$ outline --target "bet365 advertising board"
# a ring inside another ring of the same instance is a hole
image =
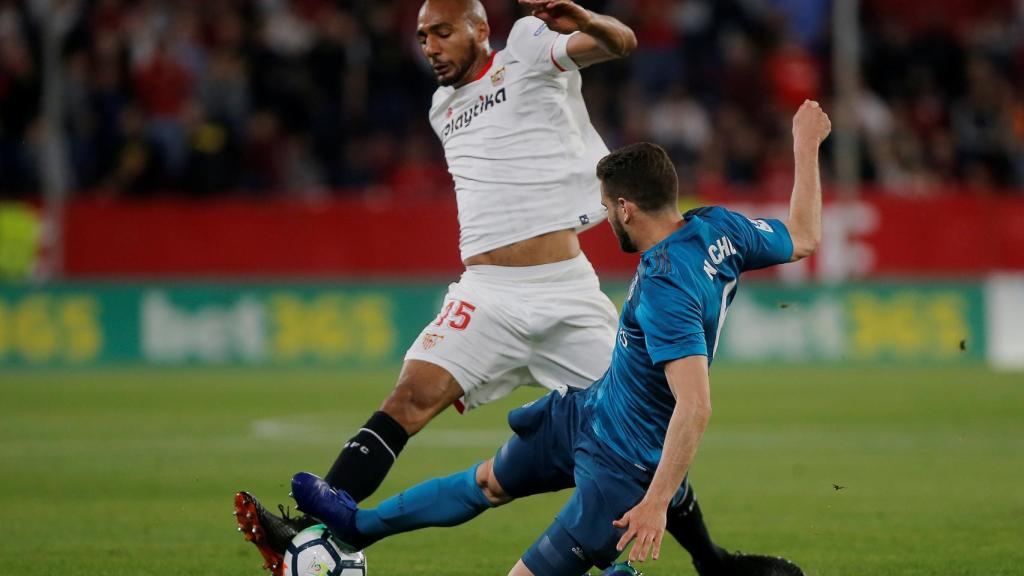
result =
[[[442,308],[446,285],[432,284],[180,284],[158,285],[69,284],[39,289],[26,286],[0,285],[0,368],[71,367],[145,364],[163,366],[193,366],[210,365],[379,367],[396,365],[427,323],[434,321]],[[990,360],[998,366],[1024,368],[1024,318],[1014,319],[1013,314],[1024,315],[1024,282],[1018,277],[971,283],[862,283],[828,286],[749,282],[743,285],[728,314],[719,356],[721,362],[941,364]],[[620,304],[626,285],[617,283],[605,286],[612,299]]]

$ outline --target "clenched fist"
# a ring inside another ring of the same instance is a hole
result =
[[[816,101],[805,100],[795,115],[793,121],[794,149],[816,149],[827,137],[831,130],[831,123],[828,116]]]

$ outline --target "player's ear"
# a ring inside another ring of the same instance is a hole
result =
[[[488,42],[490,35],[489,23],[485,20],[480,20],[475,25],[474,29],[475,35],[475,39],[477,43],[483,43]]]
[[[624,223],[628,223],[631,221],[634,207],[632,203],[621,197],[617,199],[616,204],[617,209],[621,212],[622,216],[621,221]]]

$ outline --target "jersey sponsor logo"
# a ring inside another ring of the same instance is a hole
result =
[[[747,219],[757,228],[765,232],[772,233],[774,232],[772,226],[762,219]]]
[[[485,112],[498,105],[504,103],[507,99],[506,88],[502,88],[493,94],[483,95],[479,95],[479,101],[456,116],[447,123],[443,130],[443,137],[446,138],[458,131],[470,125],[479,116]]]
[[[727,236],[723,236],[714,243],[709,246],[707,250],[711,263],[706,258],[703,263],[703,270],[710,280],[718,273],[716,266],[721,264],[727,256],[738,255],[738,251]]]
[[[570,551],[581,560],[586,560],[584,553],[581,547],[577,546],[573,546]]]
[[[579,216],[579,220],[581,224],[581,225],[585,225],[589,224],[591,220],[590,219],[589,215],[584,214]]]
[[[623,348],[628,348],[628,339],[624,329],[620,329],[619,334],[619,340]]]
[[[503,84],[505,76],[505,67],[503,66],[495,71],[490,77],[492,85],[495,87],[501,86]]]

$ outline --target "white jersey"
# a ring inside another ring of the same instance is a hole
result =
[[[455,182],[460,226],[460,246],[462,259],[553,231],[571,228],[582,230],[598,223],[605,216],[595,171],[597,163],[609,151],[591,123],[581,92],[581,75],[566,50],[569,36],[553,32],[538,18],[528,17],[516,21],[504,50],[495,53],[481,76],[460,88],[440,87],[434,95],[429,120],[443,144],[449,170]]]

